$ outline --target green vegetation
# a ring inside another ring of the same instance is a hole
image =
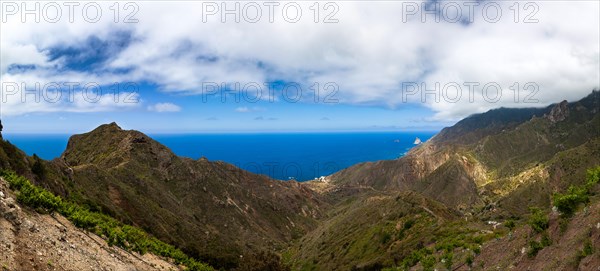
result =
[[[594,249],[592,245],[591,241],[588,240],[584,245],[584,247],[582,251],[582,255],[583,254],[585,258],[585,256],[592,255],[594,251]]]
[[[470,255],[466,258],[465,263],[468,265],[466,266],[472,267],[473,265],[474,260],[474,256],[472,255]]]
[[[587,240],[584,245],[584,246],[576,255],[575,261],[575,265],[578,266],[581,261],[582,260],[586,257],[593,254],[594,252],[594,248],[590,240]]]
[[[398,231],[397,235],[397,239],[400,240],[404,238],[405,237],[405,233],[412,228],[415,224],[416,223],[414,219],[409,219],[403,223],[403,226],[400,231]]]
[[[588,186],[588,190],[589,189],[600,182],[600,166],[597,166],[597,167],[590,169],[588,169],[587,174],[587,179],[586,186]]]
[[[33,163],[31,170],[39,179],[44,179],[46,175],[46,170],[42,160],[35,154],[34,153],[33,158],[34,162]]]
[[[426,259],[425,262],[429,262],[430,260],[431,259],[427,259],[433,252],[433,251],[427,248],[422,248],[422,249],[414,251],[407,257],[405,257],[402,261],[399,266],[400,266],[407,269],[414,266],[418,263]],[[425,265],[425,263],[422,264]]]
[[[449,253],[444,254],[442,258],[443,263],[444,261],[444,266],[449,270],[451,270],[453,265],[453,254],[451,252],[447,252]]]
[[[474,254],[478,254],[482,251],[479,245],[495,237],[496,233],[481,234],[478,230],[470,228],[461,221],[457,221],[448,224],[431,232],[431,240],[435,240],[435,244],[431,247],[427,247],[415,250],[401,261],[397,266],[397,270],[407,270],[415,266],[420,262],[424,270],[433,270],[432,268],[435,264],[437,254],[439,257],[439,261],[449,270],[451,270],[456,261],[464,261],[468,264],[472,264],[474,260]],[[471,250],[468,256],[455,259],[453,252],[456,252],[455,249],[466,250]],[[405,222],[404,226],[408,225]]]
[[[584,187],[574,186],[570,186],[566,194],[556,194],[554,197],[554,204],[560,212],[566,216],[570,216],[574,213],[577,208],[579,204],[585,204],[589,202],[588,192]]]
[[[566,193],[562,194],[558,193],[554,195],[554,204],[560,212],[564,215],[568,217],[572,215],[580,204],[586,204],[589,202],[589,198],[593,193],[593,189],[595,185],[599,182],[600,178],[600,166],[588,170],[587,180],[585,184],[580,186],[570,186]]]
[[[423,265],[423,270],[434,270],[434,266],[436,262],[436,258],[432,255],[429,255],[425,257],[421,260],[422,267]]]
[[[552,243],[551,239],[549,238],[548,234],[544,233],[540,242],[533,240],[529,243],[530,248],[528,252],[528,257],[532,257],[536,256],[539,251],[546,247],[551,245]]]
[[[531,215],[528,222],[531,227],[535,232],[540,233],[544,232],[549,226],[549,222],[548,217],[541,209],[537,208],[531,208]]]
[[[509,219],[503,224],[511,231],[513,231],[516,226],[515,221],[513,219]]]
[[[175,263],[185,265],[188,269],[193,271],[202,270],[213,270],[212,268],[189,257],[180,250],[149,235],[141,229],[132,226],[126,225],[107,215],[87,209],[69,201],[65,201],[61,198],[44,189],[34,185],[27,179],[10,171],[1,171],[0,174],[8,183],[11,189],[17,192],[17,200],[23,204],[28,206],[39,212],[48,213],[52,213],[57,212],[64,216],[72,222],[78,227],[96,234],[106,239],[109,245],[113,245],[121,247],[129,251],[134,251],[143,254],[149,252],[161,256],[173,259]]]
[[[587,170],[587,178],[584,185],[576,186],[570,186],[565,194],[554,194],[554,204],[565,217],[569,217],[573,215],[579,205],[588,203],[591,200],[589,199],[594,193],[594,188],[600,180],[600,166]],[[539,251],[546,247],[551,245],[552,241],[546,231],[549,226],[548,216],[539,208],[531,208],[531,214],[528,222],[532,229],[537,233],[543,233],[540,241],[532,240],[529,243],[528,257],[535,257]],[[589,240],[584,246],[583,250],[577,254],[577,262],[589,255],[593,254],[593,248]],[[560,219],[560,228],[563,233],[568,225],[566,218]],[[508,220],[505,225],[509,227]]]
[[[530,240],[529,245],[529,249],[527,253],[528,257],[535,257],[539,251],[546,247],[551,245],[552,243],[549,236],[545,231],[549,226],[549,221],[548,217],[541,209],[537,208],[530,208],[531,214],[528,223],[531,227],[536,233],[543,233],[540,241]]]

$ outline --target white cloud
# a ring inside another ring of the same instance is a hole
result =
[[[345,104],[372,104],[388,107],[400,107],[404,105],[401,82],[423,82],[432,90],[437,82],[443,86],[449,83],[479,82],[481,86],[489,82],[497,82],[503,89],[503,97],[496,103],[485,101],[479,88],[473,103],[468,101],[465,87],[460,102],[421,100],[416,96],[409,97],[409,102],[422,103],[436,112],[435,118],[441,120],[455,119],[500,106],[540,106],[563,99],[573,100],[584,96],[600,84],[598,1],[546,1],[534,2],[540,9],[532,16],[540,22],[527,24],[522,21],[531,10],[520,6],[519,23],[514,23],[513,2],[495,2],[501,5],[503,16],[498,23],[487,23],[482,15],[483,1],[475,11],[474,23],[468,26],[459,23],[435,22],[430,14],[426,23],[421,22],[419,13],[406,22],[402,21],[402,2],[349,1],[337,3],[339,11],[335,16],[340,22],[331,24],[314,23],[310,3],[300,2],[304,15],[299,23],[286,23],[281,15],[281,5],[276,8],[275,23],[268,23],[267,9],[263,9],[263,19],[258,23],[235,23],[230,15],[228,23],[220,23],[215,15],[206,23],[202,21],[202,2],[139,2],[138,24],[114,24],[112,16],[104,16],[99,23],[87,23],[76,17],[77,23],[20,23],[20,16],[13,16],[2,27],[2,80],[37,82],[74,81],[110,83],[117,81],[148,81],[158,84],[162,91],[201,94],[206,83],[263,82],[273,80],[295,81],[304,84],[306,94],[313,82],[335,82],[339,87],[338,98]],[[100,39],[109,39],[115,30],[132,32],[132,43],[122,51],[113,55],[101,69],[127,69],[127,73],[104,73],[93,71],[52,72],[64,64],[59,60],[49,60],[48,49],[58,45],[64,46],[80,44],[93,34]],[[522,103],[526,93],[522,86],[531,81],[539,86],[536,104]],[[22,74],[7,74],[10,63],[33,64],[42,68]],[[510,87],[519,82],[522,93],[521,102],[515,102]],[[242,112],[255,111],[251,108],[237,108]],[[109,4],[102,4],[107,12]]]
[[[247,107],[239,107],[235,109],[236,112],[243,113],[249,112],[251,110]]]
[[[235,112],[242,113],[259,112],[265,111],[267,109],[260,107],[247,107],[243,106],[245,107],[237,107],[235,110]]]
[[[3,94],[1,98],[2,102],[0,109],[0,117],[8,116],[25,115],[31,113],[71,112],[78,113],[106,112],[113,111],[131,110],[139,107],[141,102],[138,94],[133,92],[125,93],[121,93],[117,95],[109,94],[98,95],[81,91],[75,91],[70,95],[66,92],[49,90],[43,94],[27,95],[23,96],[21,92],[14,94]]]
[[[146,108],[150,111],[162,113],[165,112],[177,112],[181,111],[181,107],[172,103],[156,103],[158,104],[151,105]]]

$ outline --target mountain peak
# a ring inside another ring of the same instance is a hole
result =
[[[567,118],[569,114],[569,109],[568,107],[569,103],[565,100],[563,100],[563,101],[555,105],[551,110],[547,117],[552,123],[555,123],[563,120]]]
[[[90,164],[99,164],[109,168],[120,165],[126,162],[131,161],[134,156],[138,158],[132,160],[147,161],[155,161],[168,160],[174,156],[171,150],[157,142],[141,132],[133,130],[124,130],[114,122],[102,125],[87,133],[72,136],[69,140],[67,147],[62,156],[63,160],[71,166]]]
[[[123,131],[123,130],[116,122],[112,122],[108,124],[103,124],[97,127],[94,131],[99,130],[108,130],[119,131]]]

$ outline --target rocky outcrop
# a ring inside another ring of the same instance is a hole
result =
[[[549,114],[545,117],[553,123],[554,123],[565,120],[569,115],[569,111],[568,102],[565,100],[560,103],[555,105],[551,110]]]

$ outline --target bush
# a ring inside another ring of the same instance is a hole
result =
[[[587,204],[589,201],[589,196],[593,194],[593,189],[595,185],[597,185],[600,180],[600,165],[599,167],[588,169],[586,181],[585,185],[579,186],[570,186],[566,193],[563,194],[559,193],[555,194],[554,197],[553,203],[562,214],[566,216],[570,216],[576,211],[577,207],[581,204]]]
[[[586,186],[587,186],[591,189],[592,187],[600,182],[600,166],[597,166],[597,167],[589,169],[588,168],[587,174],[587,178]]]
[[[529,246],[528,256],[531,257],[532,257],[536,256],[539,251],[543,248],[541,244],[539,242],[535,241],[531,240],[533,241],[530,241]]]
[[[408,269],[414,266],[421,261],[432,254],[432,251],[426,248],[423,248],[416,251],[414,251],[408,256],[403,259],[400,265],[404,268]]]
[[[540,233],[546,230],[549,226],[549,221],[547,216],[543,211],[538,208],[532,208],[530,209],[532,213],[529,220],[529,224],[535,232]]]
[[[548,234],[543,234],[541,241],[541,245],[544,247],[550,246],[552,243],[551,239],[550,239]]]
[[[588,190],[584,187],[570,186],[566,194],[556,194],[554,197],[554,204],[561,213],[567,216],[571,216],[575,211],[580,204],[589,202]]]
[[[539,251],[543,249],[545,247],[549,246],[553,243],[552,242],[547,234],[543,234],[541,241],[539,242],[533,240],[529,242],[530,248],[528,254],[529,257],[533,257],[537,255]]]
[[[583,255],[586,256],[592,255],[594,253],[594,249],[591,242],[588,239],[584,245],[584,247],[582,251]]]
[[[516,224],[515,226],[515,221],[511,219],[509,219],[503,224],[511,231],[515,228]]]
[[[414,227],[415,221],[416,220],[411,219],[408,220],[403,223],[403,229],[405,230],[409,230],[413,225]]]
[[[448,270],[452,270],[453,262],[453,254],[451,253],[447,253],[443,255],[442,258],[444,261],[444,265]]]
[[[421,261],[422,266],[424,271],[427,270],[434,270],[434,268],[433,268],[436,262],[436,258],[432,255],[427,255],[429,256],[424,257]]]
[[[380,234],[379,239],[380,243],[383,245],[387,244],[391,239],[391,234],[384,229],[382,233]]]
[[[472,267],[474,261],[474,257],[473,255],[470,255],[466,258],[465,263],[468,265],[466,266]]]
[[[35,154],[34,153],[33,158],[34,162],[31,168],[32,173],[36,175],[38,178],[39,179],[44,179],[46,174],[46,169],[44,165],[42,160]]]

